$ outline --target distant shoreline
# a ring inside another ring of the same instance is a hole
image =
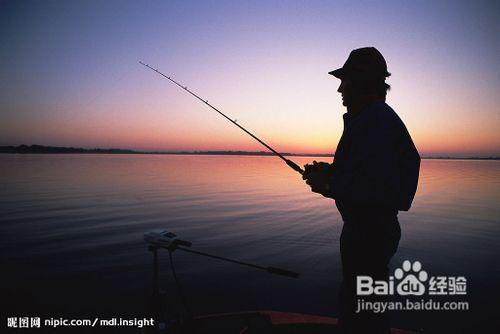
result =
[[[111,148],[105,149],[99,148],[91,149],[68,147],[61,147],[37,145],[21,145],[17,146],[0,146],[0,153],[23,154],[140,154],[163,155],[226,155],[249,156],[274,156],[273,152],[259,151],[254,152],[250,151],[141,151],[126,149]],[[429,157],[423,156],[422,159],[449,160],[500,160],[500,157],[455,157],[451,156]],[[282,152],[282,156],[313,157],[333,157],[333,154],[318,153],[312,154]]]
[[[37,145],[21,145],[17,146],[0,146],[0,153],[38,154],[145,154],[168,155],[226,155],[261,156],[274,156],[275,154],[271,152],[261,151],[209,151],[143,151],[127,149],[111,148],[102,149],[102,148],[89,149],[69,147],[61,147]],[[318,153],[308,154],[281,152],[279,153],[285,156],[310,156],[333,157],[333,154]]]

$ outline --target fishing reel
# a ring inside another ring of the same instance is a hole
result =
[[[331,187],[330,182],[332,177],[333,171],[333,167],[330,163],[313,161],[313,164],[304,165],[304,172],[302,177],[311,188],[312,191],[320,194],[328,198],[333,198],[331,191]]]
[[[332,165],[328,163],[324,162],[318,162],[314,160],[312,164],[308,164],[304,165],[304,169],[303,178],[305,180],[309,178],[310,178],[311,174],[314,173],[319,173],[322,175],[327,175],[332,172]]]

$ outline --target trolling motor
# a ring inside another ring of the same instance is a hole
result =
[[[159,277],[158,250],[162,248],[168,250],[169,254],[172,272],[183,301],[184,306],[187,312],[191,313],[188,307],[184,296],[176,275],[172,259],[172,254],[175,250],[179,250],[224,261],[246,266],[265,271],[272,274],[295,278],[299,278],[299,273],[294,272],[287,270],[270,266],[266,267],[250,263],[197,251],[188,248],[192,247],[192,242],[179,239],[175,233],[166,230],[156,229],[144,233],[144,240],[148,245],[148,250],[153,253],[153,263],[154,269],[153,286],[154,290],[153,295],[153,307],[155,310],[155,316],[159,321],[158,328],[159,332],[165,329],[165,323],[161,319],[162,308],[164,310],[162,303],[161,293],[159,287]]]

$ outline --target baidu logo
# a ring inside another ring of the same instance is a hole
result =
[[[375,280],[369,276],[357,276],[357,295],[393,295],[396,293],[402,296],[423,296],[427,291],[429,295],[466,295],[467,281],[465,277],[461,276],[429,276],[427,272],[423,269],[420,261],[412,261],[405,260],[400,268],[395,269],[393,277],[391,274],[388,280]]]
[[[413,264],[407,260],[403,262],[402,268],[397,268],[394,273],[394,277],[399,280],[401,280],[397,285],[396,289],[398,294],[404,296],[409,295],[413,295],[420,296],[424,294],[426,290],[426,286],[422,283],[428,280],[428,275],[426,271],[422,270],[422,264],[418,261],[413,262]]]

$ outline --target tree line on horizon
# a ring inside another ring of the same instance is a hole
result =
[[[35,145],[24,145],[12,146],[0,146],[0,153],[38,154],[123,154],[174,154],[197,155],[237,155],[260,156],[273,156],[275,153],[264,151],[225,151],[221,150],[213,151],[140,151],[128,149],[110,148],[96,148],[88,149],[84,148],[66,147]],[[450,156],[428,157],[423,156],[422,159],[457,159],[480,160],[500,160],[499,156],[481,157],[472,156],[470,157],[456,157]],[[282,155],[291,156],[304,156],[333,157],[333,154],[316,153],[312,154],[306,154],[283,152]]]

